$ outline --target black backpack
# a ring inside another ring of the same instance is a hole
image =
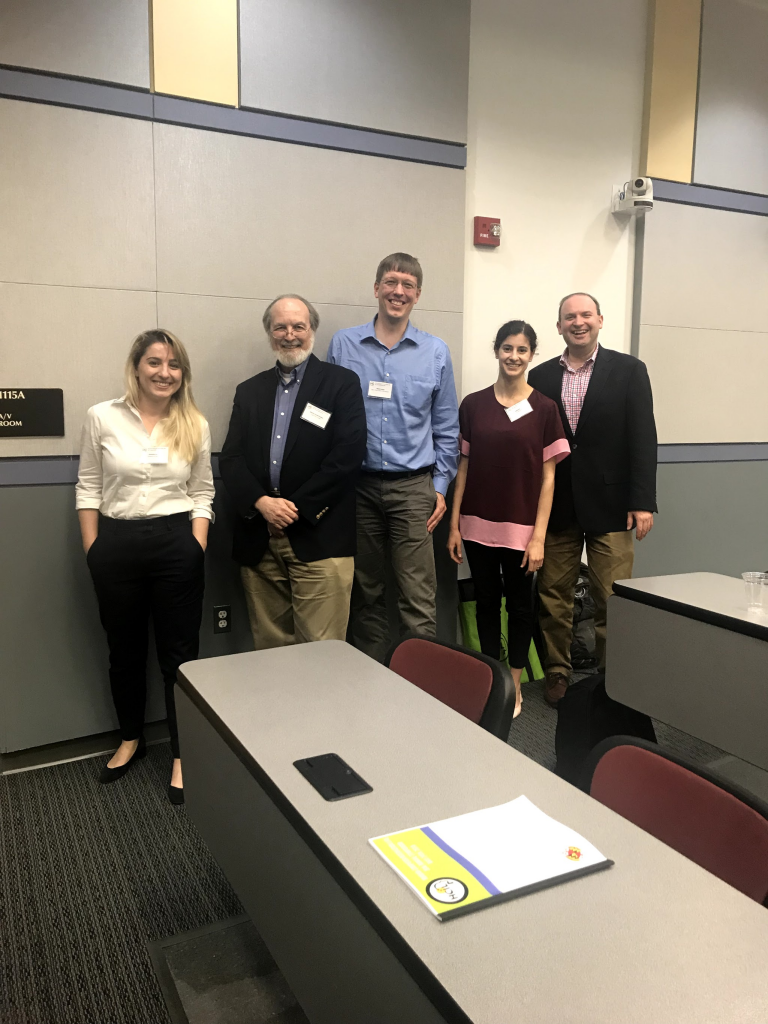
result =
[[[606,694],[605,677],[602,673],[589,676],[569,686],[557,706],[558,720],[556,729],[555,744],[557,760],[555,774],[587,792],[589,787],[582,777],[582,769],[587,756],[598,743],[610,736],[619,735],[634,736],[656,743],[656,735],[650,717],[614,700]]]

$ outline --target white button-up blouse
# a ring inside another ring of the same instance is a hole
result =
[[[212,503],[215,493],[210,459],[211,439],[208,423],[204,421],[200,451],[192,464],[170,453],[167,463],[149,462],[143,453],[160,443],[160,423],[148,434],[138,412],[125,397],[95,405],[89,409],[83,429],[76,499],[76,509],[97,509],[105,516],[117,519],[149,518],[188,512],[191,519],[201,517],[213,520]]]

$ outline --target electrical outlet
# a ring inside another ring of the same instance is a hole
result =
[[[231,631],[231,605],[217,605],[213,607],[213,616],[214,620],[213,625],[214,633],[225,633]]]

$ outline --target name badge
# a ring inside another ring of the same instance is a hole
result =
[[[393,383],[388,383],[376,381],[369,381],[368,397],[371,397],[385,399],[391,399]]]
[[[168,446],[162,447],[151,447],[146,449],[141,452],[140,459],[141,464],[168,464]]]
[[[505,410],[506,414],[511,422],[515,422],[524,416],[534,411],[528,400],[525,400]]]
[[[332,414],[308,402],[300,418],[324,430]]]

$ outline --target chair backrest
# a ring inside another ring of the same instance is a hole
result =
[[[593,769],[589,791],[591,796],[758,902],[765,902],[768,897],[768,807],[750,793],[644,740],[624,736],[610,738],[597,745],[590,758]]]
[[[454,644],[409,634],[391,650],[385,662],[390,669],[487,730],[505,740],[509,734],[514,708],[514,688],[508,671],[494,659]]]

